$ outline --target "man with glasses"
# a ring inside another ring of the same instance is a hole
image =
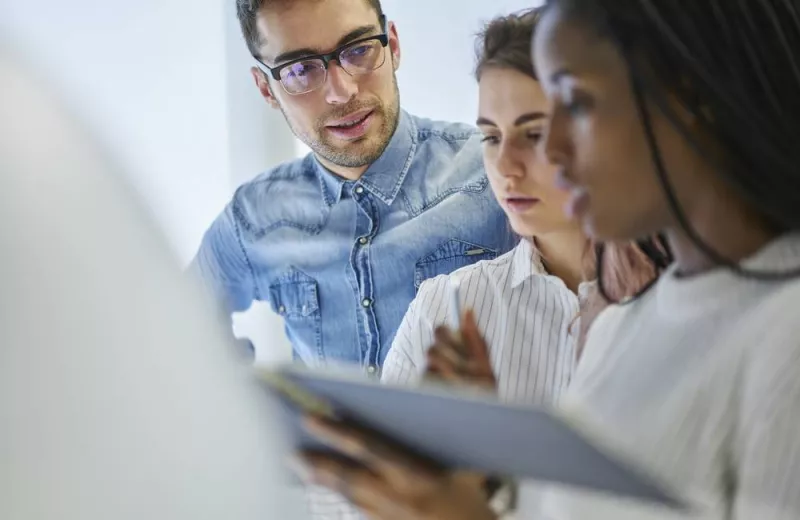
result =
[[[283,317],[296,359],[311,365],[332,362],[359,364],[376,376],[408,306],[423,280],[508,251],[517,243],[488,187],[483,169],[479,134],[470,126],[424,120],[401,111],[395,72],[400,62],[400,47],[395,24],[386,21],[378,0],[237,0],[238,14],[246,42],[256,61],[251,73],[266,102],[283,113],[294,134],[313,150],[307,157],[274,168],[239,188],[232,201],[207,232],[193,266],[232,312],[247,310],[253,300],[267,301]]]

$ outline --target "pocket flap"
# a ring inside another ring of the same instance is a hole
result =
[[[282,316],[297,318],[311,316],[319,311],[319,302],[317,284],[315,280],[298,271],[294,271],[283,276],[271,284],[269,288],[270,294],[270,302],[274,311]]]
[[[447,274],[466,266],[484,260],[496,259],[497,251],[486,247],[456,239],[451,239],[441,245],[430,254],[422,258],[417,262],[415,272],[415,285],[417,289],[426,280],[440,275]]]

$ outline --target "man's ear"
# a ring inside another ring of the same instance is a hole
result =
[[[394,22],[389,22],[388,27],[389,47],[392,54],[392,60],[395,71],[399,69],[401,55],[399,38],[396,26]]]
[[[257,67],[253,66],[250,70],[258,89],[262,96],[272,108],[277,109],[280,107],[277,100],[273,94],[271,86],[268,79],[263,71]]]

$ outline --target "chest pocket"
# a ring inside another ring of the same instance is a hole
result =
[[[490,260],[496,258],[498,251],[488,248],[456,239],[451,239],[440,246],[428,255],[422,258],[416,263],[414,281],[416,291],[425,280],[441,275],[449,274],[456,270],[483,260]]]
[[[270,303],[274,312],[284,317],[286,332],[294,351],[295,357],[307,362],[315,361],[323,358],[322,348],[321,317],[319,302],[318,287],[316,280],[299,271],[293,270],[277,279],[269,286]]]

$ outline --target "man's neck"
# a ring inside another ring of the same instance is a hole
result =
[[[356,181],[360,179],[369,167],[369,165],[362,166],[360,167],[350,168],[337,165],[317,155],[316,156],[317,160],[327,169],[333,173],[347,180]]]

